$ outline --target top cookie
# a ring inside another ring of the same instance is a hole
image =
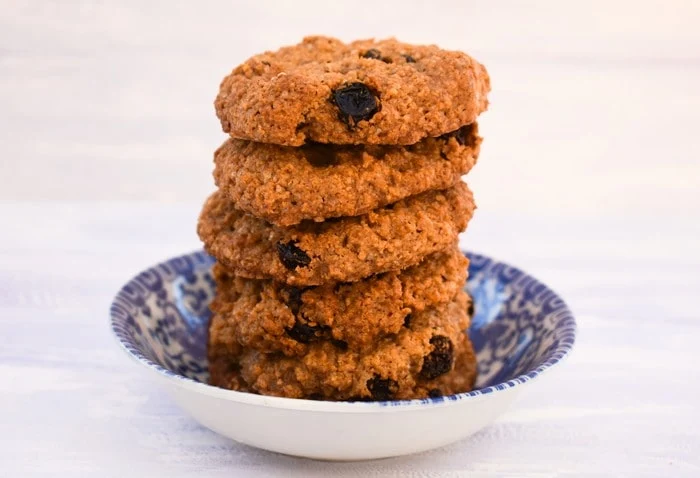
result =
[[[487,108],[486,94],[491,90],[489,76],[482,65],[464,53],[442,50],[435,46],[420,46],[401,43],[395,40],[361,40],[346,44],[334,38],[316,36],[305,38],[300,44],[254,56],[238,67],[224,79],[215,102],[216,110],[224,131],[237,138],[282,145],[299,146],[307,142],[342,144],[413,144],[426,137],[440,136],[472,122]]]

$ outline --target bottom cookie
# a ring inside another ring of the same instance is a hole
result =
[[[269,353],[238,347],[235,353],[229,344],[219,342],[216,335],[210,337],[209,352],[211,384],[225,388],[274,396],[328,400],[389,400],[426,398],[469,391],[473,386],[477,371],[475,354],[465,331],[469,324],[468,309],[469,297],[461,291],[450,304],[444,308],[430,309],[414,315],[410,327],[391,337],[387,337],[373,350],[361,353],[346,349],[331,341],[315,342],[303,357],[287,357],[280,353]]]

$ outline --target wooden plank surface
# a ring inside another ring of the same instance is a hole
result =
[[[0,476],[521,476],[700,476],[700,375],[697,370],[700,317],[696,304],[700,287],[700,154],[697,130],[700,125],[700,5],[696,2],[537,2],[537,9],[520,2],[445,2],[439,6],[415,2],[238,2],[0,2],[0,372]],[[497,423],[467,441],[417,456],[353,464],[322,463],[280,456],[233,443],[201,427],[183,413],[117,348],[106,327],[108,305],[115,291],[136,272],[161,259],[200,247],[193,229],[199,206],[211,187],[211,153],[222,140],[211,103],[221,76],[252,53],[289,43],[315,31],[344,38],[395,35],[407,41],[430,42],[469,51],[486,64],[493,78],[492,106],[480,125],[486,140],[480,162],[468,179],[480,207],[463,240],[464,246],[520,266],[560,292],[575,312],[580,328],[576,351],[564,365],[533,386]]]

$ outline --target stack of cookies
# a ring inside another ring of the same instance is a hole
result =
[[[466,228],[475,208],[471,192],[460,179],[476,162],[481,141],[475,120],[486,108],[490,81],[483,66],[463,53],[400,43],[394,40],[343,43],[333,38],[309,37],[300,44],[252,57],[223,80],[215,105],[224,130],[232,136],[216,151],[214,176],[218,189],[205,203],[197,230],[208,252],[215,257],[216,296],[213,301],[208,351],[212,384],[230,389],[277,396],[331,400],[380,400],[421,398],[467,391],[474,385],[477,363],[466,331],[470,318],[471,300],[463,290],[468,263],[457,247],[458,234]]]

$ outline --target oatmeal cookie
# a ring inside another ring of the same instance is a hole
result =
[[[218,264],[213,268],[218,291],[210,307],[214,315],[212,330],[217,335],[231,334],[241,346],[266,352],[279,352],[291,356],[301,356],[308,352],[310,344],[323,340],[335,341],[336,345],[357,351],[364,351],[376,346],[379,341],[389,335],[398,333],[403,327],[410,327],[414,315],[428,308],[444,308],[466,284],[468,260],[456,247],[427,256],[421,263],[404,270],[375,275],[359,282],[304,288],[290,286],[271,280],[247,279],[233,276]]]
[[[436,46],[411,45],[394,40],[361,40],[346,44],[334,38],[314,36],[305,38],[300,44],[254,56],[236,68],[222,82],[214,105],[223,129],[233,137],[260,142],[292,146],[299,146],[309,141],[337,144],[413,144],[427,137],[436,137],[473,122],[488,107],[487,95],[490,90],[490,80],[485,67],[463,52],[441,50]]]
[[[464,183],[460,182],[447,190],[425,192],[360,216],[339,218],[319,223],[307,221],[293,227],[281,228],[237,209],[225,195],[218,190],[207,201],[200,216],[198,231],[207,251],[235,275],[250,278],[270,278],[296,286],[317,285],[328,283],[356,281],[377,273],[403,269],[418,263],[427,255],[442,250],[456,242],[459,233],[464,230],[475,209],[472,194]]]
[[[395,337],[383,339],[376,347],[362,353],[342,348],[330,341],[321,341],[310,345],[307,353],[300,357],[288,357],[280,353],[267,353],[241,347],[237,344],[230,348],[230,336],[213,325],[210,334],[209,357],[211,365],[211,383],[218,386],[275,396],[332,400],[379,400],[410,399],[452,394],[471,390],[476,376],[476,362],[474,352],[465,331],[469,323],[466,293],[460,292],[446,310],[428,309],[416,314],[409,328],[403,328]]]
[[[317,221],[342,216],[356,216],[416,194],[431,190],[445,189],[453,185],[475,165],[478,156],[481,139],[478,135],[477,123],[473,123],[438,138],[428,138],[409,146],[334,146],[315,143],[296,148],[229,139],[216,151],[214,176],[216,183],[238,208],[280,226],[291,226],[307,219]]]

